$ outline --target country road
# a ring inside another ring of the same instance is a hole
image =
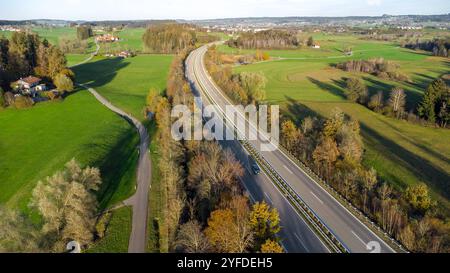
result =
[[[307,174],[282,151],[278,149],[272,152],[266,152],[261,149],[262,140],[258,139],[250,142],[262,156],[304,201],[335,236],[346,248],[350,252],[360,253],[371,252],[369,245],[379,245],[379,251],[383,253],[395,252],[385,241],[380,238],[350,212],[338,201]],[[322,252],[317,248],[320,244],[318,237],[307,229],[294,210],[286,210],[290,203],[285,199],[272,192],[266,192],[272,181],[264,178],[244,180],[245,185],[254,198],[260,200],[267,200],[280,211],[284,232],[282,236],[285,240],[301,242],[302,247],[297,247],[290,243],[285,247],[288,252]],[[203,46],[191,53],[186,62],[187,72],[188,77],[197,90],[215,104],[217,108],[225,112],[225,105],[233,105],[212,80],[204,66],[204,56],[207,50],[207,46]],[[251,130],[257,131],[255,124],[247,122],[247,127]],[[238,114],[245,118],[244,112],[237,110]],[[240,161],[245,163],[245,157],[239,156]],[[302,228],[297,229],[296,225]]]
[[[136,128],[140,136],[139,157],[137,171],[137,186],[136,193],[130,198],[122,203],[128,206],[131,206],[133,211],[132,222],[132,230],[130,236],[128,253],[145,253],[146,249],[147,235],[148,200],[149,191],[151,184],[151,163],[148,150],[149,144],[149,138],[147,130],[142,123],[130,114],[127,113],[114,105],[101,95],[94,89],[84,84],[77,84],[86,89],[102,104],[126,120]],[[73,67],[89,62],[98,52],[100,48],[99,44],[96,43],[97,47],[96,51],[87,59]]]

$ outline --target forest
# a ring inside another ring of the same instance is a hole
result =
[[[231,39],[226,43],[231,47],[245,49],[283,49],[296,48],[300,45],[300,41],[297,37],[296,32],[291,31],[277,30],[267,30],[254,33],[252,32],[245,32],[241,34],[237,39]]]
[[[148,28],[144,34],[143,37],[144,46],[146,50],[152,53],[158,53],[169,54],[178,53],[187,48],[191,46],[195,45],[197,39],[195,29],[187,25],[177,24],[162,24],[158,25],[153,25]]]

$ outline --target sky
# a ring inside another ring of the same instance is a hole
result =
[[[377,16],[385,14],[395,15],[410,14],[439,14],[450,13],[450,0],[329,0],[0,0],[0,20],[51,19],[78,20],[120,20],[143,19],[203,19],[249,17],[319,16]]]

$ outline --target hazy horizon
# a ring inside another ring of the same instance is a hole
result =
[[[156,1],[134,0],[125,1],[121,0],[99,0],[95,1],[79,0],[65,0],[61,1],[51,0],[33,1],[35,0],[7,1],[1,0],[0,20],[36,20],[43,19],[77,21],[134,20],[198,20],[244,18],[279,17],[338,17],[361,16],[382,16],[383,14],[396,15],[441,15],[450,13],[450,5],[447,0],[430,0],[425,2],[420,0],[401,1],[371,0],[344,0],[340,1],[318,0],[312,1],[296,0],[218,0],[213,2],[206,0],[196,0],[184,1],[180,0]]]

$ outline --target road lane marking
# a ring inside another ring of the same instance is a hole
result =
[[[285,165],[282,166],[292,175],[295,174]]]
[[[298,234],[294,232],[294,235],[301,244],[306,250],[309,254],[310,252],[308,248],[304,242]]]
[[[273,204],[273,201],[272,200],[266,192],[264,193],[270,203]]]
[[[364,242],[352,229],[351,233],[365,246],[367,245],[366,242]]]
[[[322,204],[324,204],[322,200],[311,191],[310,193]]]

